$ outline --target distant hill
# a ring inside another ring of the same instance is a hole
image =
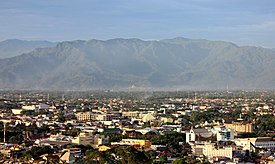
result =
[[[181,38],[175,38],[158,41],[145,41],[138,39],[113,39],[104,41],[100,40],[78,41],[63,42],[58,44],[54,47],[36,49],[29,53],[14,57],[0,60],[0,88],[5,89],[29,89],[74,90],[99,89],[125,89],[129,88],[152,89],[226,89],[228,85],[229,89],[275,89],[275,52],[269,49],[257,47],[250,47],[248,46],[240,47],[230,42],[201,40]]]
[[[54,43],[46,41],[29,41],[14,39],[8,39],[10,40],[1,41],[0,44],[0,59],[17,56],[23,54],[23,53],[27,53],[32,51],[36,48],[41,48],[54,46],[57,44],[55,43]]]

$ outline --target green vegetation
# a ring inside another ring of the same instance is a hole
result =
[[[90,163],[97,162],[101,164],[109,163],[128,164],[149,164],[152,162],[151,159],[146,156],[144,152],[139,151],[136,149],[132,147],[128,146],[120,146],[111,149],[105,152],[94,151],[89,151],[87,152],[87,156],[85,160],[85,163]]]
[[[62,132],[63,135],[76,137],[77,136],[78,136],[81,130],[76,128],[73,128]]]
[[[53,154],[54,152],[54,151],[50,146],[46,146],[40,147],[34,146],[29,150],[25,151],[23,157],[29,157],[36,158],[40,156],[40,155],[47,154]]]

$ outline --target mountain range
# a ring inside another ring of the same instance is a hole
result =
[[[47,41],[30,41],[15,39],[8,39],[10,40],[1,41],[0,44],[0,59],[17,56],[23,54],[23,53],[27,53],[32,51],[36,48],[51,47],[56,45],[58,43],[55,43]]]
[[[211,89],[275,89],[275,51],[267,48],[248,46],[238,46],[230,42],[218,41],[212,41],[200,39],[190,39],[179,37],[179,38],[160,40],[147,41],[138,39],[128,39],[94,40],[84,41],[80,40],[72,41],[66,41],[59,43],[52,47],[37,48],[28,53],[0,60],[0,89],[36,89],[59,90],[77,90],[112,89],[116,90],[125,89],[163,89],[167,90],[182,89],[198,89],[202,90]]]

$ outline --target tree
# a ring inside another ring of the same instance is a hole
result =
[[[61,133],[64,135],[71,136],[75,137],[79,134],[81,130],[76,128],[72,128],[72,129],[64,131],[64,132]]]
[[[166,154],[164,154],[160,156],[160,161],[163,162],[167,162],[168,160],[168,158]]]
[[[197,162],[196,160],[188,156],[184,158],[185,162],[189,164],[193,164]]]
[[[174,164],[183,164],[187,163],[183,160],[185,159],[179,159],[175,160],[171,163]]]
[[[61,115],[58,115],[57,120],[59,122],[64,122],[66,120],[64,115],[63,114],[59,114]]]
[[[47,157],[47,160],[45,162],[45,164],[54,164],[59,163],[59,159],[60,160],[58,156],[51,156]]]
[[[147,157],[147,158],[152,159],[152,160],[156,158],[156,156],[155,152],[151,152],[147,151],[148,152],[144,152]]]
[[[17,135],[18,136],[13,136],[9,138],[8,142],[13,144],[17,144],[21,142],[22,142],[23,139]]]
[[[54,152],[54,150],[49,146],[37,147],[39,146],[33,146],[31,149],[25,152],[24,151],[23,157],[26,156],[30,157],[31,156],[32,158],[36,158],[40,156],[40,155],[47,154],[53,154]]]
[[[107,152],[94,151],[91,151],[87,152],[87,153],[86,157],[84,161],[88,164],[89,163],[95,163],[99,162],[101,164],[112,163],[116,163],[113,161],[115,161],[113,157],[114,156],[112,156]]]
[[[149,164],[151,163],[151,159],[146,156],[144,152],[139,151],[133,147],[129,146],[120,146],[109,150],[108,152],[113,153],[115,155],[116,159],[119,163],[136,164]]]
[[[69,145],[65,145],[64,148],[80,148],[82,153],[84,154],[84,152],[86,156],[87,154],[85,153],[94,152],[95,151],[91,145],[85,145],[79,144],[81,145],[75,144],[67,144]]]

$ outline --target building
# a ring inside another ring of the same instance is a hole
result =
[[[16,115],[19,115],[23,113],[20,113],[24,111],[35,112],[35,110],[31,109],[25,109],[21,108],[23,109],[12,109],[12,113]]]
[[[45,104],[41,103],[36,106],[39,110],[49,109],[50,107],[50,105]]]
[[[229,146],[225,147],[221,147],[215,146],[212,142],[211,144],[207,144],[204,146],[203,153],[208,159],[216,157],[226,157],[232,159],[233,155],[233,151],[232,147]]]
[[[251,123],[237,122],[233,122],[231,123],[224,123],[224,125],[226,128],[227,129],[231,129],[235,131],[236,133],[241,132],[253,132],[253,124]]]
[[[122,116],[125,117],[139,117],[140,113],[141,112],[135,111],[130,111],[126,112],[122,112]]]
[[[35,110],[36,108],[36,106],[35,105],[31,105],[27,106],[26,105],[22,106],[22,109],[27,110]]]
[[[192,145],[192,149],[193,155],[198,156],[203,156],[203,155],[209,160],[215,158],[227,158],[232,159],[233,155],[233,148],[230,146],[218,146],[214,144],[216,143],[206,143],[202,144],[196,144]]]
[[[216,136],[217,141],[227,141],[232,140],[230,141],[234,140],[234,130],[232,129],[226,129],[225,127],[221,126],[214,126],[211,130]]]
[[[72,143],[71,141],[72,137],[68,136],[61,135],[57,134],[58,135],[52,135],[48,138],[37,139],[35,142],[35,144],[42,146],[43,145],[53,145],[62,146]]]
[[[108,114],[95,114],[95,120],[100,121],[111,121],[112,119],[112,115]]]
[[[21,113],[22,111],[26,111],[23,109],[12,109],[12,113],[16,115],[22,114]]]
[[[92,112],[79,112],[81,113],[77,113],[76,116],[78,120],[85,121],[89,121],[94,120],[94,114],[93,116]]]
[[[108,137],[104,137],[104,135],[100,135],[102,136],[98,135],[100,134],[94,135],[91,133],[85,132],[81,132],[77,137],[72,140],[72,144],[73,143],[81,145],[90,145],[94,148],[98,148],[99,145],[101,145],[105,144],[109,142],[109,138]]]
[[[212,132],[207,129],[202,128],[200,129],[194,129],[192,128],[191,130],[186,132],[186,142],[196,142],[209,141],[213,140],[213,136],[214,137]]]
[[[140,147],[140,149],[143,148],[150,148],[151,144],[151,141],[150,140],[134,139],[122,139],[122,141],[118,142],[111,142],[111,145],[123,145],[134,146],[134,147],[139,149]]]
[[[260,149],[275,150],[275,141],[270,137],[260,137],[256,138],[244,138],[236,139],[235,141],[236,145],[243,147],[243,150],[247,150],[252,151],[256,149]]]

